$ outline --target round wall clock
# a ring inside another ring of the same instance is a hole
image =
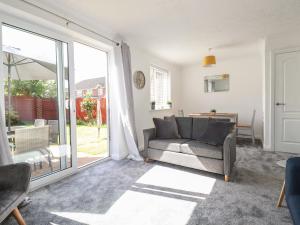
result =
[[[134,84],[137,89],[141,89],[144,88],[145,84],[145,76],[143,72],[141,71],[136,71],[133,76]]]

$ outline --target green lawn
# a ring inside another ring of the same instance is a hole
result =
[[[77,151],[80,152],[92,155],[101,155],[106,153],[107,151],[107,129],[106,125],[103,125],[100,129],[100,136],[98,136],[98,128],[95,126],[77,125]]]

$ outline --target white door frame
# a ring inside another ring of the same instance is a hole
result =
[[[72,163],[71,167],[61,171],[40,178],[31,182],[30,187],[31,191],[54,182],[79,171],[77,167],[77,154],[76,131],[76,101],[74,70],[74,59],[73,42],[79,42],[98,49],[107,52],[108,56],[108,63],[110,60],[112,55],[113,45],[107,41],[96,37],[86,32],[82,32],[74,31],[75,29],[68,28],[48,21],[42,18],[38,21],[35,16],[25,12],[17,10],[19,13],[6,13],[0,9],[0,82],[0,93],[4,93],[2,89],[3,89],[4,78],[3,69],[2,46],[2,24],[4,23],[30,31],[41,35],[59,40],[68,44],[69,74],[70,98],[70,111],[71,133],[71,147]],[[4,95],[0,97],[0,105],[4,107]],[[109,108],[107,108],[107,118],[109,124]],[[8,10],[10,6],[4,8],[8,11],[14,11],[14,9]],[[109,96],[107,96],[107,105],[109,102]],[[108,77],[110,73],[110,67],[109,69]],[[94,37],[92,39],[88,36]],[[4,5],[1,2],[0,5]]]
[[[275,128],[276,130],[275,123],[275,115],[276,105],[275,101],[276,85],[276,56],[280,54],[293,52],[300,51],[300,47],[295,47],[291,48],[287,48],[278,50],[272,50],[270,53],[270,82],[271,86],[270,95],[270,106],[271,108],[270,113],[271,121],[270,125],[271,137],[270,135],[271,146],[270,146],[272,151],[276,151],[275,144]]]

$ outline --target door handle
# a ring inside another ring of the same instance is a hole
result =
[[[276,106],[285,105],[285,103],[281,103],[277,102],[276,105]]]

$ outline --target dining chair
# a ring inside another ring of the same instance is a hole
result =
[[[183,109],[179,109],[178,112],[178,116],[180,117],[184,117],[184,113]]]
[[[242,124],[238,123],[237,127],[236,125],[237,131],[238,136],[249,137],[251,137],[252,141],[252,144],[255,144],[255,139],[254,126],[256,111],[254,108],[251,121],[251,124]],[[242,131],[241,133],[239,132]],[[244,133],[245,132],[247,133]]]

